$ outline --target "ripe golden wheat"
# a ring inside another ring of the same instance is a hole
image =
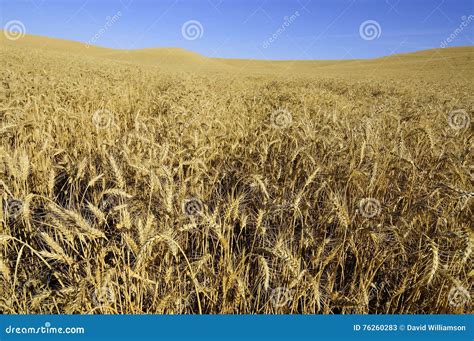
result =
[[[449,113],[459,109],[473,115],[473,83],[431,66],[410,78],[398,77],[392,62],[379,61],[380,70],[373,77],[365,79],[363,69],[349,75],[350,63],[340,73],[332,67],[280,73],[257,63],[247,69],[236,61],[220,61],[220,68],[181,71],[73,53],[7,46],[0,51],[2,62],[0,96],[0,188],[3,206],[0,212],[0,310],[4,313],[172,313],[471,313],[470,303],[450,305],[449,291],[456,286],[472,289],[472,222],[473,164],[471,124],[458,129],[448,123]],[[283,290],[286,302],[275,304],[275,290]],[[472,58],[465,61],[472,72]]]

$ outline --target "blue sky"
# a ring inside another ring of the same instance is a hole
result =
[[[3,29],[15,19],[24,25],[26,33],[92,43],[102,46],[125,49],[168,46],[185,48],[208,56],[231,58],[281,59],[337,59],[368,58],[438,47],[461,25],[462,29],[447,46],[459,46],[474,45],[474,0],[199,0],[62,0],[0,0],[0,22]],[[182,29],[186,22],[189,30]]]

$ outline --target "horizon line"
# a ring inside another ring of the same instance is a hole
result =
[[[395,53],[369,58],[336,59],[269,59],[247,58],[226,57],[210,56],[182,47],[172,46],[160,46],[137,48],[128,49],[108,47],[94,44],[94,46],[85,42],[71,39],[67,39],[48,36],[34,34],[24,33],[21,39],[26,36],[29,37],[44,38],[59,41],[70,42],[82,45],[87,49],[91,47],[99,49],[126,52],[133,52],[149,50],[172,49],[181,50],[207,58],[211,59],[232,60],[241,60],[269,62],[300,62],[323,61],[354,61],[375,60],[395,56],[413,54],[426,51],[450,49],[469,48],[474,48],[474,45],[465,45],[441,47],[429,47],[410,51],[410,52]],[[3,33],[4,38],[5,36],[5,32],[11,32],[1,28],[0,29]],[[44,45],[45,48],[48,45]]]

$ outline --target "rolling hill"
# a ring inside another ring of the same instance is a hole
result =
[[[173,71],[218,72],[251,75],[265,75],[284,76],[289,73],[295,76],[320,76],[377,78],[381,77],[422,77],[435,78],[439,80],[455,77],[459,77],[468,79],[474,77],[474,47],[472,46],[425,50],[412,53],[396,54],[376,59],[352,60],[279,61],[211,58],[179,48],[153,48],[130,50],[122,50],[91,46],[78,42],[31,35],[26,35],[18,41],[11,41],[6,39],[4,34],[0,34],[0,43],[2,48],[25,49],[53,53],[72,54],[78,56],[99,58],[138,65],[158,67],[162,69]]]

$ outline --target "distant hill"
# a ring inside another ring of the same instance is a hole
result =
[[[53,38],[31,35],[27,35],[16,41],[7,40],[3,30],[0,39],[1,48],[16,48],[42,50],[48,52],[74,54],[79,56],[100,58],[140,65],[156,66],[164,69],[181,71],[227,72],[258,75],[265,74],[285,75],[289,73],[298,76],[376,77],[380,76],[405,75],[409,77],[434,77],[439,78],[456,76],[463,77],[474,77],[474,46],[431,49],[411,53],[399,54],[373,59],[347,60],[281,61],[211,58],[180,48],[153,48],[130,50],[113,49],[87,45],[83,43]]]

